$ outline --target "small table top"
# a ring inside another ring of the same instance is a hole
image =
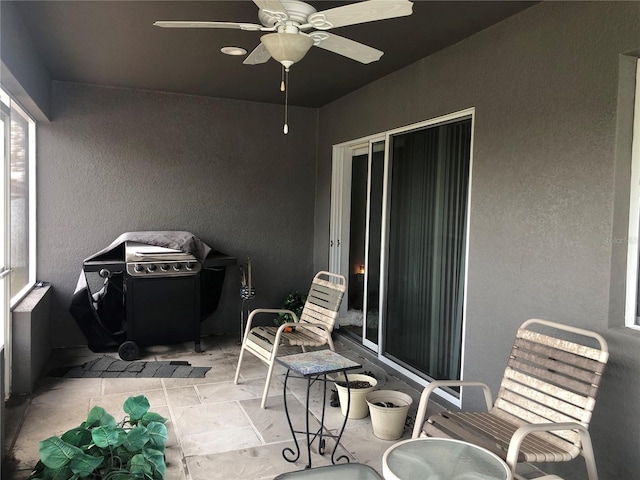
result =
[[[508,465],[495,454],[485,449],[469,443],[453,439],[420,437],[396,443],[386,451],[383,457],[383,476],[385,480],[414,480],[418,479],[457,480],[511,480],[512,476]]]
[[[316,375],[336,372],[346,370],[354,369],[362,367],[362,365],[330,350],[319,350],[317,351],[307,352],[291,355],[276,357],[277,361],[289,369],[294,371],[304,376]]]

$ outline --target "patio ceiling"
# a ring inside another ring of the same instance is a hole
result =
[[[259,44],[260,32],[220,29],[163,29],[152,26],[155,20],[209,20],[257,23],[257,6],[249,1],[14,1],[37,51],[48,69],[53,80],[274,103],[282,103],[283,97],[279,89],[281,69],[273,60],[261,65],[242,65],[243,58],[224,55],[219,50],[225,46],[240,46],[250,52]],[[322,106],[386,75],[465,38],[529,7],[537,2],[514,1],[414,1],[412,16],[338,28],[334,33],[385,51],[380,61],[365,65],[315,47],[291,69],[289,103],[293,105],[312,107]],[[319,11],[354,2],[310,1]]]

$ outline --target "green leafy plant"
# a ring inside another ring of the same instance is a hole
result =
[[[86,421],[79,426],[68,431],[60,437],[54,436],[40,442],[39,447],[40,460],[29,478],[31,480],[68,480],[85,479],[122,480],[135,478],[153,480],[163,480],[166,470],[164,451],[167,438],[166,419],[156,413],[149,412],[149,402],[144,395],[128,398],[124,403],[125,418],[119,423],[101,407],[96,406],[91,409]]]
[[[306,296],[301,294],[297,291],[293,293],[288,295],[285,300],[282,308],[293,311],[299,319],[302,313],[306,300]],[[293,318],[290,314],[286,313],[279,313],[278,315],[280,324],[287,322],[294,322]]]

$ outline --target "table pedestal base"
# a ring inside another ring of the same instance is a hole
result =
[[[324,432],[324,423],[326,403],[326,373],[316,375],[296,376],[290,375],[290,370],[288,370],[284,382],[284,406],[287,419],[293,438],[295,445],[295,451],[291,448],[287,447],[283,449],[282,454],[285,460],[292,463],[296,461],[300,458],[301,452],[296,434],[303,432],[306,436],[308,462],[305,468],[311,468],[312,464],[311,457],[311,445],[318,439],[318,452],[322,455],[324,455],[326,445],[325,438],[327,437],[335,439],[335,445],[332,452],[331,459],[333,465],[344,459],[348,464],[349,458],[345,455],[335,458],[336,452],[341,438],[345,428],[348,416],[345,417],[340,430],[337,435]],[[287,384],[290,377],[295,378],[307,378],[305,430],[295,430],[290,417],[286,396]],[[309,408],[311,387],[316,381],[323,382],[323,388],[322,409],[319,429],[315,431],[310,431],[310,412]],[[347,412],[350,404],[350,393],[348,399]],[[346,371],[343,370],[343,374],[346,376]]]

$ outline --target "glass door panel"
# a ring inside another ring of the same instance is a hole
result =
[[[349,250],[348,307],[348,320],[347,331],[361,339],[364,319],[364,284],[365,262],[366,227],[367,195],[368,153],[358,155],[352,156],[351,161],[350,223]]]
[[[391,136],[390,154],[391,164],[386,305],[384,343],[386,353],[410,369],[424,373],[434,379],[456,379],[460,376],[466,245],[466,232],[471,140],[471,119],[464,119]]]
[[[385,140],[376,142],[370,141],[366,146],[353,150],[350,158],[344,167],[349,169],[349,209],[348,269],[347,323],[340,326],[349,334],[356,337],[374,351],[378,352],[380,315],[379,307],[380,289],[380,273],[384,166]]]
[[[379,308],[380,302],[380,274],[383,196],[385,142],[381,141],[372,144],[371,153],[369,159],[369,181],[367,227],[367,251],[365,271],[365,307],[364,344],[373,350],[378,351],[379,338],[380,312]]]

